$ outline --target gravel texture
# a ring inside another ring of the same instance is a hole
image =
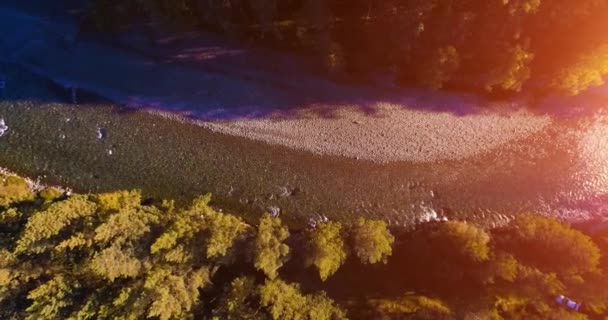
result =
[[[226,121],[204,122],[203,125],[215,131],[308,151],[323,155],[336,155],[383,163],[397,161],[427,162],[445,160],[456,160],[476,155],[523,138],[542,130],[552,122],[550,116],[539,116],[520,111],[505,115],[488,112],[461,116],[446,112],[427,112],[403,108],[402,106],[384,104],[378,105],[373,116],[368,115],[347,107],[337,110],[332,117],[323,117],[304,111],[295,117],[266,119],[245,119]]]

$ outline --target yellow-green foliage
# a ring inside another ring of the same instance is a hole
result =
[[[288,229],[282,225],[281,220],[278,218],[265,215],[260,221],[256,238],[254,244],[254,264],[257,269],[262,271],[271,279],[278,277],[278,269],[286,262],[289,251],[289,247],[282,242],[287,239],[289,235]]]
[[[246,231],[252,229],[240,219],[234,216],[218,212],[209,206],[210,196],[206,195],[196,199],[188,210],[183,210],[178,212],[173,224],[152,244],[151,251],[153,254],[162,253],[165,261],[176,262],[193,259],[192,253],[196,251],[200,251],[201,243],[206,244],[205,249],[205,256],[209,259],[220,258],[228,255],[229,251],[237,240],[246,235]],[[202,236],[205,240],[200,240]]]
[[[66,240],[59,243],[55,248],[56,251],[75,250],[73,249],[84,247],[89,247],[92,245],[92,241],[86,237],[83,233],[78,232]]]
[[[199,298],[199,290],[209,283],[210,277],[208,268],[202,268],[188,272],[180,272],[176,273],[167,268],[155,268],[147,274],[144,286],[150,293],[151,304],[148,311],[147,317],[156,317],[161,320],[180,319],[189,318],[189,314]]]
[[[288,284],[280,280],[267,280],[265,284],[260,287],[260,301],[262,306],[268,308],[273,319],[276,320],[296,320],[305,319],[304,315],[306,307],[306,298],[300,293],[299,286],[294,284]]]
[[[425,296],[409,294],[394,300],[386,299],[375,299],[370,301],[370,303],[381,317],[386,317],[390,319],[402,319],[409,315],[414,317],[414,319],[447,319],[452,315],[452,311],[445,303],[438,299],[430,298]]]
[[[608,75],[608,45],[604,45],[587,54],[581,56],[577,62],[562,69],[557,75],[553,81],[552,86],[557,89],[572,95],[578,94],[586,89],[595,86],[603,85],[605,76]]]
[[[23,179],[19,177],[15,176],[8,176],[0,174],[0,207],[7,207],[15,203],[34,200],[35,195],[30,188],[27,182]]]
[[[503,58],[504,62],[497,65],[501,66],[493,72],[486,84],[486,91],[492,91],[495,86],[497,86],[503,90],[516,91],[520,91],[523,85],[531,76],[530,64],[534,58],[533,54],[520,45],[517,45],[508,49]]]
[[[384,221],[359,218],[352,228],[351,234],[353,249],[356,256],[360,259],[362,263],[370,264],[374,264],[381,261],[386,263],[388,258],[392,255],[392,247],[395,239],[388,229],[388,225]]]
[[[260,287],[260,301],[262,306],[268,309],[273,320],[337,320],[346,319],[344,311],[336,305],[322,293],[311,295],[302,295],[298,284],[289,284],[281,280],[267,280],[265,284]]]
[[[431,238],[436,241],[438,250],[443,250],[442,254],[447,254],[454,253],[469,260],[479,262],[488,260],[490,256],[490,246],[489,248],[490,237],[488,233],[481,229],[473,225],[461,222],[451,221],[440,225],[438,229],[432,234]]]
[[[52,204],[47,210],[35,213],[29,218],[24,231],[17,243],[16,252],[23,252],[27,251],[34,252],[41,252],[49,248],[41,242],[49,239],[58,234],[76,220],[85,217],[93,215],[96,211],[96,204],[88,200],[87,196],[77,195],[71,197],[67,200]]]
[[[207,258],[213,258],[226,256],[231,248],[232,248],[236,240],[243,236],[248,227],[243,221],[235,216],[216,212],[217,211],[208,211],[205,217],[206,225],[209,231],[209,235],[207,241],[207,245],[206,252]]]
[[[347,255],[342,233],[342,226],[336,222],[329,222],[331,223],[321,224],[310,233],[309,248],[307,259],[307,264],[315,266],[318,270],[320,277],[324,281],[336,272],[342,264],[346,261]]]
[[[150,231],[151,226],[159,223],[159,213],[157,209],[126,206],[110,216],[105,222],[95,229],[95,234],[94,238],[95,242],[102,244],[111,242],[116,245],[122,245],[128,242],[139,240],[143,236]]]
[[[530,264],[537,266],[544,271],[556,272],[561,275],[580,274],[597,271],[600,260],[600,251],[596,244],[589,237],[577,230],[573,229],[568,225],[559,222],[553,219],[532,215],[523,215],[518,217],[512,222],[514,234],[509,247],[514,251],[516,258]]]
[[[63,309],[72,305],[71,295],[74,285],[70,283],[62,274],[57,275],[47,282],[42,284],[30,291],[27,297],[33,302],[26,310],[27,313],[26,320],[55,319],[61,319],[61,313]]]
[[[100,210],[105,211],[116,210],[128,208],[136,207],[140,206],[142,199],[140,190],[133,190],[131,191],[120,191],[108,193],[100,194],[96,196],[96,201],[98,205]]]
[[[123,278],[135,277],[139,275],[142,268],[142,263],[130,253],[118,247],[118,245],[113,245],[105,249],[95,255],[90,264],[91,271],[96,274],[107,279],[112,282],[117,278]]]
[[[232,281],[229,287],[220,299],[220,302],[217,307],[213,310],[213,314],[217,319],[228,320],[243,320],[264,319],[263,314],[256,315],[256,309],[249,302],[255,298],[257,287],[256,289],[255,279],[247,277],[239,277]]]
[[[423,66],[420,77],[420,82],[425,86],[434,89],[441,89],[447,81],[449,81],[454,73],[460,65],[460,57],[456,48],[452,46],[445,46],[437,49],[435,53]]]
[[[62,191],[56,188],[52,187],[48,187],[43,190],[39,192],[39,197],[46,203],[52,202],[53,201],[59,198],[63,195]]]
[[[518,262],[512,255],[503,253],[499,253],[492,261],[492,266],[494,275],[503,280],[511,282],[515,280],[518,274],[520,266]]]

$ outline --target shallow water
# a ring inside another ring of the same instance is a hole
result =
[[[548,128],[538,134],[469,159],[428,163],[401,162],[381,164],[338,157],[321,156],[216,133],[192,124],[186,124],[146,113],[120,109],[106,105],[82,105],[75,107],[62,102],[66,97],[57,95],[61,90],[46,81],[13,66],[3,65],[0,71],[10,77],[14,86],[0,104],[0,114],[11,129],[0,140],[0,165],[35,178],[72,187],[78,191],[105,191],[119,189],[141,188],[150,197],[186,199],[205,192],[213,193],[217,202],[252,220],[269,207],[280,207],[285,220],[293,224],[300,224],[319,214],[338,220],[347,220],[358,215],[385,219],[393,225],[410,225],[435,214],[489,225],[506,221],[512,216],[524,212],[554,215],[570,220],[587,219],[603,214],[608,184],[608,118],[600,113],[572,118],[556,118]],[[107,129],[107,138],[97,139],[97,128]],[[41,101],[31,101],[30,96],[36,96]]]

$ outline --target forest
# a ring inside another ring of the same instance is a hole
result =
[[[287,228],[278,216],[263,215],[256,225],[247,224],[235,213],[225,213],[214,205],[210,195],[199,196],[188,206],[180,207],[170,200],[146,199],[139,190],[94,194],[75,194],[50,187],[35,191],[22,177],[0,175],[0,318],[5,319],[290,319],[560,319],[606,319],[608,315],[608,264],[604,254],[608,248],[608,232],[597,232],[591,237],[567,224],[538,215],[522,214],[506,225],[492,229],[482,229],[468,223],[455,221],[428,223],[405,229],[388,229],[386,222],[353,217],[352,221],[327,221],[304,228]],[[555,302],[557,295],[564,295],[583,305],[575,311]]]
[[[355,80],[382,78],[404,86],[457,90],[504,97],[523,91],[535,96],[557,93],[576,95],[591,87],[601,85],[608,70],[608,0],[552,1],[542,0],[256,0],[92,0],[87,24],[97,30],[119,32],[136,23],[149,22],[177,30],[209,30],[251,43],[299,52],[315,58],[320,70],[335,77]]]

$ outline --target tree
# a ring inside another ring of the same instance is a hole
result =
[[[39,197],[46,203],[50,203],[58,199],[63,196],[63,192],[60,190],[56,188],[52,187],[48,187],[39,192]]]
[[[237,240],[242,239],[250,228],[240,219],[235,216],[221,213],[214,211],[208,211],[205,216],[205,220],[209,234],[207,239],[206,254],[208,259],[223,257],[229,254],[229,251],[234,245]]]
[[[427,320],[452,319],[453,312],[442,300],[419,295],[407,294],[397,299],[374,299],[370,300],[370,303],[374,308],[380,319],[407,319],[429,319]]]
[[[27,315],[24,319],[28,320],[49,319],[61,319],[65,309],[73,304],[72,297],[74,284],[70,283],[68,279],[62,275],[58,274],[50,280],[40,285],[28,293],[27,298],[33,302],[26,310]]]
[[[119,191],[108,193],[99,194],[95,198],[100,210],[105,211],[116,211],[122,209],[131,208],[135,208],[140,206],[142,201],[141,190],[133,190],[131,191]]]
[[[388,257],[392,255],[392,246],[395,240],[394,236],[389,232],[386,222],[378,220],[369,220],[360,217],[352,227],[350,232],[351,236],[353,251],[363,264],[374,264],[381,261],[385,263],[387,262]]]
[[[118,278],[132,278],[140,275],[142,268],[142,264],[132,253],[123,251],[119,246],[115,244],[103,250],[95,255],[90,264],[91,270],[96,274],[105,278],[111,282]]]
[[[260,287],[260,302],[262,306],[267,308],[273,320],[335,320],[346,319],[344,311],[341,309],[323,293],[305,296],[300,293],[300,289],[298,285],[285,283],[281,280],[266,280],[266,283]]]
[[[575,63],[563,67],[557,74],[553,80],[552,86],[556,89],[567,93],[571,95],[576,95],[589,88],[595,86],[599,86],[604,84],[604,78],[608,73],[608,45],[603,45],[588,53],[581,55]]]
[[[501,89],[507,91],[520,91],[526,81],[530,78],[531,74],[530,64],[534,58],[534,54],[533,54],[523,46],[519,44],[508,48],[502,58],[502,62],[497,64],[496,68],[491,73],[490,78],[486,83],[486,90],[491,92],[497,86]]]
[[[27,182],[23,179],[19,177],[15,176],[9,176],[0,174],[0,207],[7,207],[15,203],[30,201],[34,200],[35,196]]]
[[[275,279],[278,275],[278,269],[286,262],[290,249],[283,241],[289,237],[289,230],[281,224],[281,220],[277,217],[272,217],[266,215],[261,218],[254,244],[254,266],[265,273],[268,278]]]
[[[420,71],[419,82],[424,86],[433,89],[441,89],[444,85],[444,84],[450,80],[454,72],[456,72],[460,65],[460,58],[457,49],[452,46],[444,46],[436,49],[434,54],[430,56],[430,59],[426,60],[426,63],[423,63]]]
[[[505,237],[502,245],[506,251],[512,252],[517,259],[526,264],[536,267],[545,272],[555,272],[562,276],[575,275],[581,275],[598,270],[600,258],[600,250],[592,240],[587,236],[565,224],[559,222],[553,219],[532,215],[523,215],[517,217],[511,224],[511,237]]]
[[[52,204],[49,208],[44,211],[34,213],[28,220],[23,233],[17,243],[16,252],[20,253],[28,251],[30,252],[39,253],[54,247],[49,241],[53,237],[57,235],[72,223],[78,219],[91,216],[96,212],[97,206],[85,196],[79,195],[75,195],[63,201]]]
[[[430,236],[430,240],[434,242],[433,250],[438,250],[433,254],[439,254],[444,256],[448,256],[473,262],[478,262],[487,261],[490,257],[490,246],[489,248],[490,236],[485,231],[470,224],[456,221],[449,221],[440,225]]]
[[[324,282],[329,276],[333,275],[346,260],[347,256],[346,248],[343,240],[343,236],[341,232],[342,226],[336,222],[331,222],[318,225],[310,234],[310,238],[308,248],[307,265],[313,265],[318,269],[320,277]]]
[[[210,274],[208,268],[202,268],[189,271],[172,271],[171,269],[163,267],[158,267],[151,270],[146,276],[144,287],[149,290],[151,303],[147,315],[149,317],[157,317],[161,320],[180,319],[186,318],[194,306],[198,301],[200,295],[199,290],[210,283]]]
[[[219,319],[232,320],[264,319],[265,317],[261,314],[257,314],[255,306],[258,293],[254,278],[244,277],[240,277],[235,279],[234,279],[226,289],[219,302],[217,307],[213,311],[213,315]]]

